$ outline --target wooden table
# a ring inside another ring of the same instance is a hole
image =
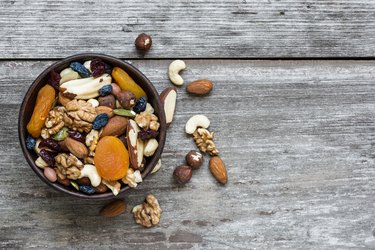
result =
[[[139,249],[322,249],[375,249],[375,145],[375,62],[375,2],[370,0],[312,0],[164,1],[123,1],[1,0],[0,5],[0,145],[0,248],[96,249],[100,248]],[[126,194],[127,213],[112,219],[99,218],[98,211],[105,202],[91,202],[80,200],[58,193],[47,186],[32,172],[22,155],[18,140],[17,127],[18,110],[23,97],[31,83],[41,71],[58,59],[80,52],[100,52],[128,60],[145,73],[159,91],[171,85],[166,74],[169,63],[176,58],[185,60],[188,68],[182,75],[186,82],[203,78],[211,79],[215,85],[213,93],[205,98],[189,96],[183,87],[178,89],[178,104],[174,124],[169,128],[160,171],[146,179],[137,189]],[[172,178],[173,169],[183,162],[184,155],[196,145],[184,132],[184,123],[193,114],[206,114],[211,120],[211,129],[216,131],[216,142],[227,165],[230,182],[224,187],[218,185],[210,174],[206,163],[184,188],[177,187]],[[153,193],[160,202],[163,212],[160,224],[149,230],[135,224],[129,209],[141,202],[147,193]],[[153,49],[143,56],[134,49],[134,40],[140,32],[150,33],[153,39]]]

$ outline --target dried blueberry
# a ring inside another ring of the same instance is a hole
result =
[[[57,154],[53,152],[49,151],[48,151],[45,149],[41,149],[39,153],[40,157],[48,164],[48,166],[52,167],[55,166],[55,158],[54,158]]]
[[[77,72],[82,78],[86,78],[90,76],[90,73],[86,67],[85,66],[78,62],[73,62],[70,64],[70,68]]]
[[[143,130],[138,133],[138,138],[142,140],[147,140],[152,138],[156,138],[157,137],[159,133],[158,131],[150,130]]]
[[[146,108],[147,102],[146,97],[143,96],[139,98],[136,102],[135,106],[133,107],[133,111],[137,113],[143,112]]]
[[[99,92],[100,96],[106,96],[110,94],[111,94],[112,90],[112,86],[110,85],[106,85],[102,87],[99,89]]]
[[[41,148],[48,148],[50,149],[58,152],[61,151],[61,148],[57,141],[49,138],[48,139],[44,139],[39,143],[38,147]]]
[[[97,115],[93,123],[93,129],[98,130],[105,126],[107,123],[109,119],[109,118],[108,114],[104,113]]]
[[[105,71],[105,63],[101,60],[102,59],[96,58],[92,60],[91,59],[90,68],[94,77],[98,77],[102,75]]]
[[[28,150],[33,150],[36,144],[36,139],[35,139],[29,135],[26,139],[26,146]]]
[[[81,142],[84,143],[85,143],[86,137],[86,136],[77,131],[68,131],[69,137],[71,137],[71,138]]]
[[[95,189],[91,186],[90,186],[83,185],[79,186],[80,191],[87,194],[91,194],[95,193]]]
[[[50,73],[49,79],[48,80],[48,84],[55,88],[57,90],[59,90],[59,85],[61,78],[60,74],[58,73],[54,70],[53,69]]]

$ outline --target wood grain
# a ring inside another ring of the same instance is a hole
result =
[[[241,0],[219,1],[214,0],[170,1],[152,0],[148,1],[92,0],[79,1],[67,0],[1,0],[0,5],[0,58],[59,58],[82,52],[103,52],[117,57],[129,59],[143,57],[135,50],[134,41],[138,34],[142,32],[149,33],[153,39],[153,49],[144,56],[150,58],[273,58],[307,57],[373,57],[375,41],[375,2],[371,0],[332,0],[316,1],[294,0],[263,0],[259,1]]]
[[[148,178],[137,189],[127,193],[128,213],[113,219],[102,218],[97,215],[104,202],[88,202],[65,196],[50,189],[36,177],[23,158],[17,139],[17,111],[30,82],[53,61],[0,61],[0,168],[2,179],[0,183],[0,248],[99,248],[174,249],[249,249],[254,248],[324,249],[375,248],[375,185],[374,150],[375,128],[374,114],[375,106],[374,61],[246,61],[186,60],[188,68],[182,75],[187,82],[201,78],[211,79],[214,83],[214,91],[205,98],[189,96],[183,87],[178,89],[178,101],[175,120],[169,129],[161,170]],[[174,167],[182,163],[185,154],[195,147],[192,138],[185,135],[183,127],[189,116],[200,113],[206,114],[211,120],[211,129],[216,131],[216,143],[228,168],[229,182],[225,187],[220,186],[209,173],[206,156],[204,166],[195,172],[191,181],[182,189],[173,182],[172,175]],[[144,229],[135,224],[129,211],[131,207],[142,202],[147,193],[153,193],[160,202],[163,212],[160,224],[152,229]],[[166,60],[150,61],[131,61],[152,80],[159,92],[170,84],[167,79],[166,70],[170,61]]]

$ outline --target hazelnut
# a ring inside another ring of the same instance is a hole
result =
[[[190,166],[184,165],[182,165],[175,168],[173,175],[176,181],[180,184],[186,184],[191,179],[192,175],[192,169]]]
[[[125,109],[129,110],[134,106],[136,101],[136,97],[131,91],[123,90],[116,95],[116,96],[121,106]]]
[[[106,96],[100,96],[98,99],[99,102],[99,106],[106,106],[112,109],[115,109],[116,107],[115,97],[112,95],[108,95]]]
[[[135,43],[136,48],[140,50],[147,51],[151,48],[152,42],[152,40],[150,36],[144,33],[142,33],[136,38]]]
[[[200,152],[193,150],[191,150],[185,157],[187,165],[188,165],[194,169],[198,169],[203,163],[203,156]]]

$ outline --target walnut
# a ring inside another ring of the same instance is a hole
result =
[[[135,119],[134,119],[136,123],[137,123],[139,127],[145,129],[143,130],[147,130],[149,129],[157,131],[159,129],[160,125],[158,122],[158,117],[155,115],[148,112],[141,112],[141,113],[136,115]]]
[[[83,164],[77,157],[72,154],[69,155],[65,153],[60,153],[55,157],[56,165],[56,171],[59,178],[63,180],[67,178],[73,180],[74,180],[78,179],[81,173],[80,171],[81,171],[84,165]]]
[[[93,107],[91,102],[87,102],[83,100],[78,100],[74,99],[66,104],[66,108],[67,112],[63,114],[63,119],[66,125],[67,126],[72,129],[80,132],[84,132],[89,133],[92,128],[92,123],[95,119],[97,114],[95,108]]]
[[[162,211],[159,204],[157,200],[153,195],[149,194],[146,198],[143,204],[138,205],[133,208],[132,212],[136,223],[143,225],[145,227],[150,227],[159,223],[160,218]]]
[[[199,149],[203,152],[207,152],[208,153],[212,156],[218,155],[220,153],[219,152],[215,145],[213,141],[214,136],[214,132],[211,132],[206,129],[202,128],[198,128],[193,134],[194,140]]]
[[[139,170],[134,171],[132,168],[129,168],[127,174],[123,179],[122,177],[122,182],[130,187],[134,188],[137,187],[137,183],[138,183],[142,182],[142,178],[141,174]]]
[[[88,147],[90,151],[89,154],[90,156],[94,156],[95,153],[94,152],[99,139],[99,131],[92,129],[89,134],[87,134],[85,143],[87,147]]]
[[[102,179],[102,183],[110,189],[115,196],[119,194],[121,187],[121,183],[117,181],[107,181]]]
[[[45,122],[45,128],[42,129],[41,134],[42,138],[46,139],[60,131],[64,126],[63,116],[65,108],[61,107],[60,107],[52,109],[49,113],[48,116]]]

